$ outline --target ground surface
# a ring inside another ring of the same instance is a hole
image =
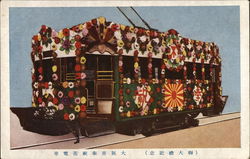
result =
[[[200,122],[200,126],[161,134],[156,134],[153,136],[145,138],[145,137],[141,135],[131,136],[119,134],[117,133],[103,136],[95,137],[91,138],[81,137],[81,142],[78,144],[74,144],[74,138],[72,134],[65,135],[59,136],[54,136],[42,135],[30,132],[23,130],[19,123],[19,121],[15,114],[11,113],[11,148],[14,149],[66,149],[101,148],[109,149],[132,148],[218,148],[236,148],[240,147],[240,113],[225,115],[216,117],[204,118],[201,117]]]

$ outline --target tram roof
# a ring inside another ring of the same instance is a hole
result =
[[[154,30],[150,30],[138,27],[128,26],[107,21],[104,17],[99,17],[89,21],[73,26],[70,28],[65,28],[57,31],[45,25],[42,25],[39,33],[32,37],[32,50],[31,54],[33,61],[45,59],[52,58],[52,52],[57,53],[57,58],[77,56],[76,54],[84,50],[85,52],[97,54],[116,55],[134,56],[136,54],[140,57],[147,57],[152,56],[152,58],[163,58],[173,63],[188,62],[198,62],[204,61],[204,63],[209,63],[214,58],[213,63],[217,64],[221,62],[218,46],[212,42],[205,42],[183,37],[175,30],[171,29],[166,32],[161,32]]]

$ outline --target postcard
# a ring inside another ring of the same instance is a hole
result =
[[[249,14],[248,1],[103,1],[2,1],[1,6],[1,147],[1,159],[16,158],[125,158],[249,158]]]

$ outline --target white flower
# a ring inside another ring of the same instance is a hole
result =
[[[69,84],[69,88],[73,88],[74,87],[74,83],[73,82],[69,82],[68,86]]]
[[[114,34],[114,36],[118,39],[122,39],[122,36],[120,31],[116,31]]]
[[[52,86],[52,82],[50,82],[48,83],[49,89],[52,89],[53,85]]]
[[[158,44],[159,42],[159,38],[156,38],[152,40]]]
[[[123,112],[123,106],[120,106],[119,108],[119,112]]]
[[[35,82],[33,86],[35,86],[33,87],[37,89],[38,87],[38,82]]]
[[[75,116],[72,112],[70,115],[69,113],[69,118],[70,120],[74,120],[75,118]]]
[[[145,35],[143,36],[141,36],[140,39],[142,42],[145,42],[147,38]]]
[[[48,107],[51,107],[55,105],[51,102],[48,102]]]

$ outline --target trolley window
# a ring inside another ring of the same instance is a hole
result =
[[[152,64],[153,74],[153,78],[155,78],[159,79],[160,77],[161,61],[163,60],[159,59],[152,59]]]
[[[112,56],[101,55],[99,56],[98,57],[98,70],[101,71],[111,71],[112,69]]]
[[[141,78],[147,79],[148,77],[148,58],[141,58],[143,57],[139,58],[139,63],[141,75]]]
[[[183,69],[178,72],[177,71],[173,71],[168,69],[166,69],[166,78],[169,79],[183,79]]]
[[[202,80],[202,65],[200,63],[196,63],[196,79],[201,80]]]
[[[134,57],[132,56],[123,56],[123,68],[124,76],[125,78],[129,78],[134,79]]]
[[[44,76],[43,81],[46,82],[48,82],[52,80],[52,60],[50,59],[46,59],[48,60],[44,60],[42,61]]]
[[[211,80],[210,69],[210,65],[206,64],[204,65],[205,71],[205,80]]]
[[[187,64],[186,62],[186,66],[187,70],[186,69],[187,75],[187,79],[193,79],[194,78],[193,71],[193,63],[188,62]]]

